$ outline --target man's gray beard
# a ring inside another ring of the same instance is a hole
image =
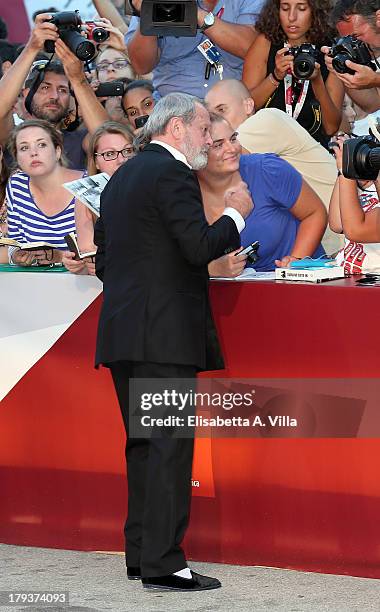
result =
[[[191,142],[187,141],[183,143],[183,152],[188,162],[191,166],[193,170],[200,170],[205,168],[208,162],[208,148],[206,147],[199,150],[194,147]]]
[[[36,118],[45,120],[53,124],[57,124],[65,118],[68,114],[68,110],[63,110],[65,109],[60,108],[55,111],[51,110],[44,111],[43,108],[36,106],[32,100],[31,107],[32,115]]]

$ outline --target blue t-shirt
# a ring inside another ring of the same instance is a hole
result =
[[[252,267],[259,271],[273,270],[275,266],[274,261],[291,253],[296,237],[300,221],[293,216],[290,210],[298,199],[302,185],[302,175],[287,162],[274,154],[252,154],[240,156],[240,173],[242,178],[247,184],[254,203],[254,209],[245,221],[246,225],[241,234],[241,243],[244,247],[256,240],[260,242],[259,259]],[[319,245],[312,257],[318,257],[324,254],[323,247]]]
[[[199,44],[208,38],[207,29],[204,34],[198,31],[196,37],[158,37],[158,45],[161,53],[159,61],[153,72],[153,84],[160,97],[170,93],[179,91],[193,95],[203,99],[213,84],[219,80],[219,76],[211,71],[209,79],[205,80],[205,70],[207,61],[197,48]],[[213,12],[216,16],[222,10],[221,19],[232,24],[254,24],[263,5],[263,0],[218,0]],[[221,56],[220,61],[223,65],[223,79],[241,79],[243,64],[243,59],[219,49]],[[139,24],[139,18],[132,17],[128,31],[125,37],[126,45],[130,41]],[[202,6],[201,2],[197,3]]]

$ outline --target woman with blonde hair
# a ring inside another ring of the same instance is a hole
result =
[[[134,144],[134,137],[132,129],[127,125],[121,124],[116,122],[108,121],[98,128],[92,135],[89,142],[88,155],[88,174],[91,176],[103,171],[111,177],[116,171],[123,164],[136,154],[136,148]],[[81,252],[92,252],[96,250],[93,240],[95,218],[92,212],[83,204],[79,201],[76,205],[75,210],[75,216],[78,246]],[[93,262],[86,261],[82,262],[74,262],[81,265],[71,271],[84,274],[86,273],[95,274],[95,266]],[[73,252],[70,256],[74,257]]]

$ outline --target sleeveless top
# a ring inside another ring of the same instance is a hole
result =
[[[305,100],[302,108],[296,121],[309,132],[311,136],[326,148],[329,138],[326,134],[322,125],[321,111],[319,102],[315,97],[312,86],[312,82],[310,82]],[[272,95],[265,104],[265,107],[271,107],[286,111],[285,100],[285,90],[284,81],[282,81]],[[275,56],[278,50],[284,47],[280,44],[271,44],[267,64],[267,76],[275,70]],[[302,85],[302,81],[298,81],[293,75],[292,80],[293,93],[294,91],[293,111],[298,100]],[[323,53],[319,62],[321,66],[321,73],[324,83],[330,73],[325,65]]]

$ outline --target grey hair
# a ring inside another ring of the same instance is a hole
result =
[[[178,92],[168,94],[159,100],[155,105],[153,111],[144,127],[141,135],[144,142],[149,142],[155,136],[161,135],[165,133],[168,124],[171,119],[175,117],[181,118],[185,124],[190,124],[196,116],[196,104],[204,105],[203,101],[194,96]]]

